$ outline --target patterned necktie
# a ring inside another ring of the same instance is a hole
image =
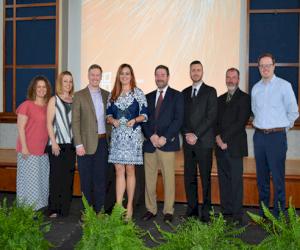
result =
[[[159,115],[160,110],[162,102],[163,102],[163,91],[159,91],[159,93],[160,93],[156,104],[155,115],[155,119],[157,119]]]
[[[232,94],[229,93],[227,94],[226,103],[229,103],[230,102],[232,98]]]

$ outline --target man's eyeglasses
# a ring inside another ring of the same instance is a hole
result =
[[[269,69],[275,64],[261,64],[258,66],[261,70],[262,69],[267,68],[265,69]]]

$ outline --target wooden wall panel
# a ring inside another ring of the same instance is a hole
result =
[[[8,150],[0,149],[0,191],[7,191],[16,192],[16,155],[15,150],[9,149]],[[300,208],[300,159],[295,160],[287,160],[286,165],[286,195],[287,199],[286,203],[288,206],[289,197],[292,196],[292,203],[296,208]],[[244,185],[244,197],[243,204],[246,206],[258,206],[258,194],[256,182],[255,166],[255,162],[253,158],[246,158],[244,161],[244,173],[243,177]],[[184,183],[183,160],[182,151],[176,154],[176,159],[177,167],[176,165],[175,183],[176,187],[175,198],[176,202],[186,202]],[[212,188],[212,204],[220,204],[219,187],[218,178],[215,159],[214,158],[211,178]],[[74,182],[73,195],[77,196],[81,196],[80,185],[80,180],[78,171],[76,168],[74,178]],[[157,198],[159,201],[163,201],[164,197],[163,183],[161,174],[159,173],[157,185]],[[202,196],[200,175],[198,177],[198,190],[199,202],[202,203]],[[273,198],[273,186],[271,182],[271,195]]]

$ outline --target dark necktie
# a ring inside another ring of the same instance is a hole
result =
[[[195,98],[197,94],[197,89],[195,87],[193,90],[192,98]]]
[[[161,89],[159,92],[159,97],[158,97],[155,109],[155,117],[156,121],[157,119],[158,118],[161,105],[164,99],[163,94],[162,96],[163,92]]]
[[[232,94],[229,93],[227,94],[226,103],[229,103],[230,102],[232,98]]]
[[[159,115],[160,110],[162,102],[163,102],[163,91],[159,91],[159,93],[160,93],[156,104],[155,115],[155,119],[157,119]]]

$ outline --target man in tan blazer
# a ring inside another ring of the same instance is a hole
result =
[[[110,134],[110,129],[107,125],[106,121],[106,105],[109,93],[99,87],[102,76],[102,70],[100,66],[96,64],[94,64],[89,67],[88,74],[89,83],[87,87],[75,93],[72,108],[72,129],[74,137],[74,142],[76,150],[79,174],[80,174],[81,190],[90,205],[93,205],[96,212],[99,212],[104,205],[106,184],[106,174],[108,166],[107,160],[108,156],[108,145],[107,141]]]

